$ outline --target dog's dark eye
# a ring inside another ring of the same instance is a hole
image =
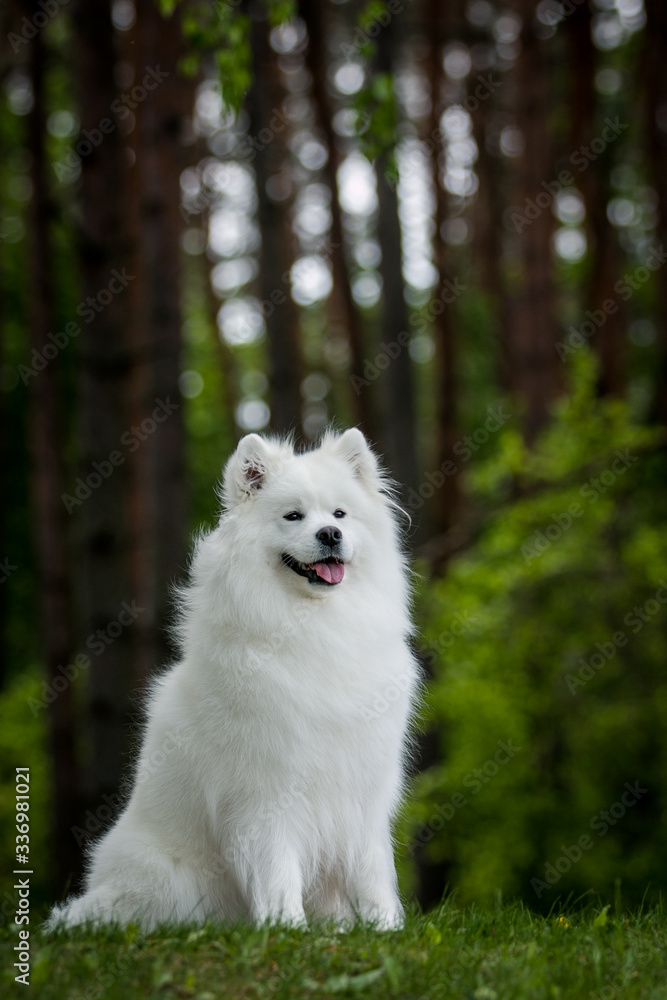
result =
[[[338,509],[334,511],[334,517],[338,518],[342,518],[346,516],[346,512],[341,509]]]
[[[293,511],[283,516],[285,520],[291,521],[295,521],[303,519],[304,515],[298,511]]]

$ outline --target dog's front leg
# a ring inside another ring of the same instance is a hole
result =
[[[354,870],[348,877],[347,889],[350,902],[355,911],[360,918],[375,924],[379,930],[387,930],[399,928],[404,924],[404,911],[398,895],[396,873],[390,836],[367,842],[362,848]]]
[[[283,859],[277,860],[264,872],[257,873],[251,881],[250,910],[252,921],[257,924],[270,923],[278,923],[296,927],[307,925],[303,904],[302,885],[298,871],[290,865],[286,865]]]
[[[246,852],[242,869],[238,874],[250,920],[255,924],[278,923],[294,926],[306,926],[306,920],[303,903],[303,878],[300,864],[296,853],[282,837],[272,837],[268,830],[260,840],[252,839]]]

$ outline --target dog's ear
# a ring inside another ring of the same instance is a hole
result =
[[[355,475],[369,488],[375,492],[381,487],[382,475],[378,462],[369,445],[363,433],[357,428],[350,428],[338,437],[334,438],[331,444],[332,450],[350,465]]]
[[[271,445],[257,434],[251,433],[241,439],[236,450],[228,460],[223,474],[222,495],[225,506],[230,507],[247,498],[262,487],[271,461]]]

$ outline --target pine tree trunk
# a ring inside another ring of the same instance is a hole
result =
[[[432,179],[435,201],[435,233],[434,237],[435,261],[438,277],[434,298],[444,304],[444,308],[433,316],[436,374],[435,386],[436,398],[436,469],[453,460],[453,447],[458,439],[457,390],[457,350],[455,336],[456,313],[447,288],[449,264],[447,250],[442,234],[442,228],[447,216],[447,196],[441,181],[439,163],[443,154],[442,145],[438,142],[431,155]],[[431,0],[428,9],[429,21],[427,35],[429,42],[427,67],[431,99],[428,127],[429,136],[439,135],[440,118],[444,109],[441,97],[442,74],[442,52],[445,13],[438,0]],[[457,473],[447,477],[433,505],[433,529],[437,533],[448,531],[455,522],[460,505],[460,481]]]
[[[531,442],[550,419],[550,408],[558,391],[562,376],[556,348],[558,332],[554,316],[555,305],[551,241],[552,231],[552,211],[547,207],[521,231],[518,237],[521,272],[517,290],[510,303],[510,362],[513,388],[524,406],[524,431]],[[551,180],[553,164],[550,133],[548,123],[550,110],[548,68],[540,41],[535,32],[535,6],[532,0],[517,0],[515,8],[522,19],[521,48],[509,84],[513,87],[513,103],[516,124],[523,136],[524,149],[516,161],[516,204],[522,206],[543,191],[542,183]]]
[[[646,126],[652,182],[658,197],[657,245],[667,248],[667,130],[664,123],[665,109],[667,105],[667,77],[665,70],[667,55],[667,10],[663,0],[646,0],[647,26],[646,30],[645,75],[646,96],[645,101]],[[667,425],[667,266],[663,265],[657,272],[656,277],[660,307],[658,311],[657,361],[657,387],[655,407],[655,415],[663,425]]]
[[[611,196],[610,173],[616,153],[611,145],[598,158],[594,168],[583,172],[578,181],[584,200],[587,219],[586,229],[592,263],[591,275],[586,290],[586,309],[598,313],[605,301],[615,301],[617,308],[615,312],[605,313],[605,321],[592,337],[591,343],[599,357],[599,390],[602,395],[623,396],[626,384],[625,339],[626,311],[614,288],[620,269],[620,251],[617,234],[608,219],[606,209]],[[566,21],[571,50],[572,67],[570,104],[572,111],[571,149],[575,150],[590,143],[595,134],[595,117],[596,97],[594,85],[596,51],[591,36],[591,9],[585,4],[577,8]]]
[[[45,108],[44,51],[42,36],[38,32],[30,47],[30,66],[34,104],[28,121],[33,193],[30,208],[30,263],[31,307],[30,311],[31,345],[39,355],[49,358],[44,368],[31,378],[29,385],[30,415],[31,486],[40,600],[39,609],[41,642],[46,665],[46,680],[55,697],[48,706],[54,801],[52,837],[55,866],[53,881],[55,890],[62,893],[70,876],[81,871],[81,856],[69,831],[80,820],[80,777],[75,754],[74,735],[77,729],[72,685],[67,671],[74,658],[70,568],[72,563],[68,549],[66,513],[62,498],[65,488],[62,458],[64,444],[61,402],[60,356],[50,357],[54,346],[47,333],[57,330],[54,305],[52,225],[54,209],[49,192],[48,168],[44,143],[46,124]],[[32,4],[24,4],[29,17],[34,11]]]
[[[129,571],[130,532],[128,523],[129,455],[122,436],[132,432],[127,403],[127,383],[132,363],[126,336],[128,321],[128,287],[134,277],[128,267],[130,255],[122,214],[127,208],[127,159],[111,103],[119,96],[114,82],[115,52],[109,0],[80,0],[73,12],[77,86],[82,131],[99,129],[100,121],[111,119],[116,124],[81,161],[80,267],[83,281],[83,295],[90,308],[84,312],[79,341],[80,362],[79,439],[80,477],[97,484],[72,514],[78,537],[77,567],[82,647],[90,657],[89,758],[87,772],[87,794],[94,809],[104,794],[116,793],[128,752],[133,646],[129,616],[144,613],[131,608],[136,595],[132,592]],[[110,463],[117,453],[123,459],[104,480],[93,463]],[[128,625],[116,626],[126,601],[131,610],[123,615]]]
[[[488,149],[489,125],[493,126],[497,111],[491,98],[487,96],[473,113],[473,133],[478,149],[478,158],[475,165],[480,186],[473,207],[473,259],[479,259],[482,285],[489,298],[494,317],[496,338],[498,343],[496,368],[498,385],[501,393],[509,393],[512,381],[509,351],[509,322],[507,290],[503,269],[503,218],[505,187],[505,165],[499,156],[492,156]]]
[[[334,319],[342,323],[349,343],[351,360],[351,375],[362,380],[367,355],[364,345],[362,320],[353,298],[345,251],[345,242],[337,178],[337,174],[341,159],[337,138],[332,123],[333,110],[326,82],[326,69],[329,63],[325,40],[322,5],[320,0],[301,0],[299,11],[306,24],[308,35],[308,46],[306,52],[306,63],[312,78],[312,91],[318,114],[318,123],[324,132],[329,156],[324,169],[324,174],[331,193],[331,251],[330,256],[333,276],[332,309]],[[355,423],[371,438],[377,437],[377,420],[373,412],[372,398],[369,388],[357,382],[352,392],[352,412]]]
[[[173,653],[168,638],[171,584],[182,580],[186,561],[187,487],[183,409],[178,382],[181,371],[181,252],[180,175],[187,163],[187,131],[194,104],[194,82],[181,76],[176,70],[185,48],[178,11],[169,20],[162,17],[156,3],[138,7],[134,37],[135,85],[140,86],[150,70],[163,79],[149,81],[154,87],[136,109],[136,123],[133,135],[135,159],[132,172],[133,273],[137,274],[129,294],[132,311],[129,327],[133,357],[131,388],[132,423],[149,429],[145,440],[132,456],[132,519],[133,585],[145,612],[137,622],[133,636],[137,642],[136,670],[138,679],[144,678]],[[157,408],[161,422],[152,418]]]
[[[379,268],[383,281],[381,335],[382,343],[396,345],[400,350],[392,349],[393,357],[379,382],[383,406],[380,442],[392,475],[407,491],[417,487],[416,422],[412,359],[408,346],[401,344],[410,329],[408,321],[408,311],[404,295],[405,287],[402,270],[402,237],[398,209],[397,186],[389,183],[386,173],[387,163],[384,157],[380,157],[376,168],[379,209],[377,234],[382,256]],[[394,18],[381,31],[377,39],[377,68],[380,73],[395,76],[395,59]]]
[[[289,199],[277,201],[268,195],[267,182],[282,171],[287,158],[285,145],[287,128],[272,130],[269,123],[280,107],[283,96],[276,54],[269,44],[269,23],[265,11],[258,7],[253,11],[252,44],[254,63],[254,80],[249,96],[252,135],[257,137],[263,128],[273,135],[270,141],[261,144],[254,162],[258,199],[258,216],[262,242],[260,261],[260,297],[264,305],[264,314],[267,332],[268,372],[272,430],[278,433],[301,430],[301,391],[302,369],[297,310],[291,297],[289,275],[293,262],[293,239]]]

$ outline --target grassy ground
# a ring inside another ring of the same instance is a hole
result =
[[[12,926],[1,931],[2,970],[1,991],[4,997],[38,996],[42,1000],[127,1000],[131,998],[195,1000],[274,998],[374,997],[425,1000],[448,997],[466,1000],[592,1000],[667,999],[667,915],[661,910],[613,916],[605,909],[541,918],[517,905],[487,910],[459,909],[451,902],[431,914],[412,914],[401,932],[377,933],[364,926],[345,934],[313,930],[208,926],[202,929],[180,928],[145,936],[135,928],[91,934],[82,931],[46,936],[33,929],[31,935],[31,979],[29,988],[13,982],[17,929]]]

